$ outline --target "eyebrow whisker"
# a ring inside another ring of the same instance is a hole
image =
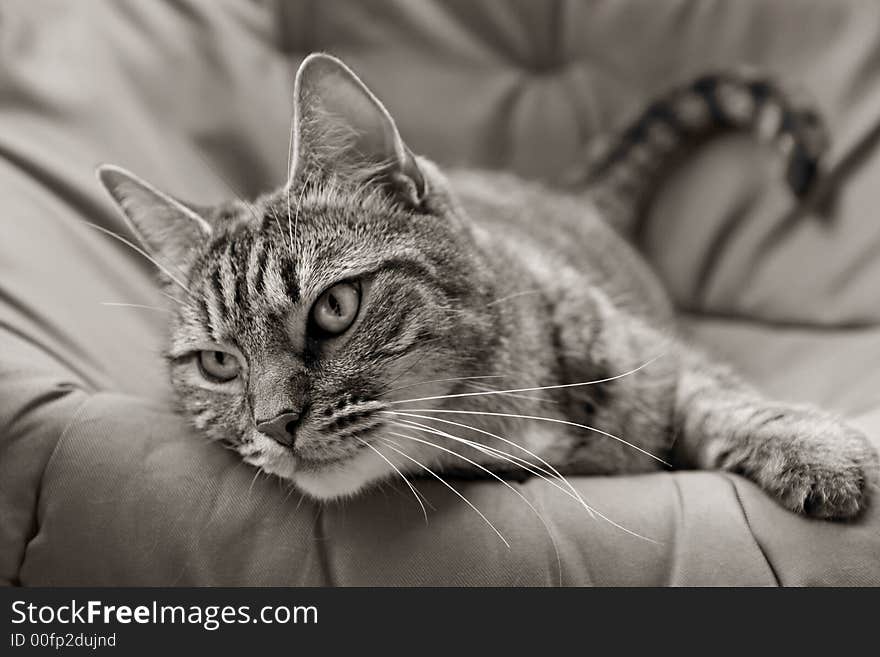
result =
[[[117,240],[130,248],[148,260],[161,271],[167,275],[172,281],[184,290],[187,294],[191,295],[191,292],[185,284],[170,272],[168,268],[161,264],[158,260],[126,238],[110,230],[89,221],[81,220],[82,224],[97,230],[110,237]]]

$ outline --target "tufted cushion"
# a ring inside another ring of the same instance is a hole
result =
[[[796,214],[773,173],[774,155],[739,138],[704,149],[663,185],[643,246],[688,314],[692,339],[723,354],[760,385],[781,397],[818,401],[844,412],[879,440],[880,333],[876,297],[880,227],[869,212],[878,196],[870,182],[879,164],[872,151],[880,99],[870,64],[880,48],[880,7],[863,1],[619,2],[364,1],[280,2],[237,0],[176,2],[11,0],[0,7],[0,381],[0,581],[28,584],[557,584],[556,541],[565,584],[880,584],[880,514],[876,506],[862,522],[847,526],[806,521],[781,510],[747,481],[715,473],[681,473],[634,477],[573,479],[583,496],[617,522],[658,542],[640,540],[592,519],[538,480],[518,487],[540,508],[553,536],[510,491],[490,482],[460,485],[509,539],[509,549],[461,502],[438,484],[417,483],[435,507],[427,527],[405,490],[387,489],[341,505],[318,507],[253,472],[229,453],[194,436],[171,411],[161,359],[163,312],[101,304],[112,302],[162,306],[149,263],[82,221],[130,236],[91,175],[98,162],[113,161],[194,202],[213,202],[235,193],[252,195],[281,183],[285,174],[293,72],[305,52],[328,49],[348,61],[387,103],[412,148],[445,163],[507,168],[553,183],[559,183],[593,134],[615,127],[657,90],[707,67],[748,60],[781,71],[810,89],[831,121],[834,143],[828,188],[804,217]]]
[[[396,4],[391,12],[383,1],[338,0],[331,3],[316,3],[287,19],[288,49],[295,57],[315,48],[338,53],[358,70],[390,108],[413,147],[445,163],[510,169],[551,182],[561,180],[591,138],[617,127],[663,89],[708,70],[747,63],[779,75],[781,79],[811,95],[830,124],[833,144],[827,162],[830,180],[814,207],[794,213],[771,152],[740,140],[692,160],[661,197],[649,225],[646,248],[682,306],[698,310],[784,321],[827,325],[877,323],[880,309],[873,301],[875,282],[880,279],[880,222],[870,220],[880,162],[867,157],[880,126],[880,85],[872,64],[880,54],[880,6],[863,0],[711,3],[675,0],[652,4],[514,0],[500,3],[456,0]]]

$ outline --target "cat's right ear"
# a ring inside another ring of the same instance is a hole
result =
[[[166,261],[176,264],[182,264],[192,246],[201,242],[211,235],[212,230],[210,224],[193,210],[126,170],[112,165],[102,165],[95,171],[98,179],[122,211],[134,232],[151,253]]]
[[[386,108],[349,67],[337,58],[322,53],[307,56],[298,70],[294,86],[294,119],[291,139],[290,188],[298,180],[306,180],[315,172],[376,180],[389,183],[395,197],[412,207],[420,206],[428,192],[427,181],[413,154],[403,141],[394,121]]]

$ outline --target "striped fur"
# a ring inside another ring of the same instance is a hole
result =
[[[762,142],[774,144],[785,160],[785,182],[796,197],[801,198],[809,193],[817,179],[821,158],[828,145],[826,130],[816,109],[802,94],[789,91],[777,80],[757,72],[743,69],[703,75],[689,83],[672,89],[652,102],[618,133],[595,146],[585,165],[585,176],[589,196],[600,205],[607,220],[627,235],[636,233],[645,208],[664,173],[696,144],[722,132],[752,133]]]
[[[297,117],[291,178],[284,187],[248,203],[230,201],[193,219],[191,210],[120,169],[103,169],[99,176],[154,254],[175,313],[167,355],[180,408],[209,437],[233,445],[247,462],[288,480],[322,500],[352,494],[392,476],[432,472],[465,475],[514,471],[611,474],[652,471],[668,460],[684,467],[720,468],[748,476],[790,509],[820,517],[849,518],[864,508],[877,467],[877,458],[864,436],[820,409],[768,401],[731,373],[677,340],[672,309],[662,287],[642,259],[582,197],[561,195],[510,176],[471,171],[442,172],[428,160],[410,155],[387,112],[346,67],[328,56],[311,56],[297,78]],[[751,99],[721,90],[718,77],[683,96],[674,127],[661,122],[665,109],[652,108],[639,131],[630,131],[596,176],[615,178],[623,162],[653,164],[657,154],[636,136],[652,133],[650,144],[675,144],[686,119],[692,130],[704,131],[707,111],[748,126],[756,123],[757,106],[771,107],[750,81]],[[316,329],[312,308],[327,289],[354,280],[361,297],[356,319],[342,334],[330,336]],[[223,351],[241,365],[238,375],[224,382],[201,371],[200,352]],[[257,430],[258,418],[297,417],[291,447]]]

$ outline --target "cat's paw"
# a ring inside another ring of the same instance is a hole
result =
[[[855,517],[867,506],[870,492],[880,473],[877,453],[863,434],[826,414],[810,408],[789,407],[750,429],[734,448],[724,454],[721,468],[743,474],[753,480],[790,510],[813,517],[827,519],[846,519]]]
[[[825,519],[847,519],[856,517],[867,505],[869,498],[870,469],[877,466],[868,459],[855,454],[845,463],[839,463],[840,458],[831,463],[823,461],[822,457],[802,453],[789,460],[787,466],[773,479],[763,482],[764,487],[790,510],[813,517]]]

